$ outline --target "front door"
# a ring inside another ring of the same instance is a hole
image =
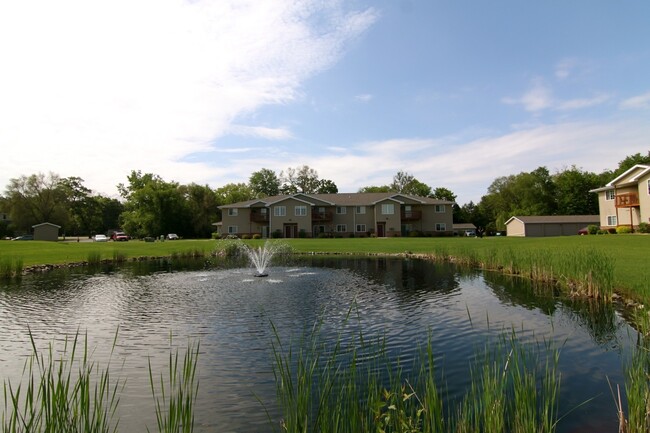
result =
[[[377,223],[377,237],[385,237],[385,223],[381,222],[379,223]]]
[[[284,237],[287,238],[293,238],[297,237],[297,224],[284,224]]]

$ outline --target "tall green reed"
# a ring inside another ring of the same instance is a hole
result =
[[[553,433],[557,426],[560,377],[557,369],[559,351],[547,343],[541,346],[530,346],[520,342],[514,332],[502,337],[499,344],[486,346],[485,351],[477,356],[475,364],[471,366],[471,383],[460,403],[445,402],[444,392],[438,385],[438,377],[430,338],[420,350],[420,355],[410,372],[406,373],[399,361],[389,357],[385,349],[385,340],[369,342],[360,334],[352,343],[343,344],[340,338],[329,345],[321,343],[318,326],[302,337],[297,348],[292,345],[284,346],[274,326],[275,335],[273,345],[274,367],[278,403],[282,411],[281,430],[288,432],[388,432],[417,433],[452,432],[483,433],[503,431]]]
[[[0,278],[6,279],[19,278],[22,274],[24,266],[22,258],[6,257],[0,257]]]
[[[181,361],[179,357],[179,351],[170,352],[167,369],[167,378],[161,373],[158,379],[154,379],[153,368],[149,359],[149,376],[152,395],[155,403],[155,409],[158,432],[163,433],[191,433],[194,429],[194,406],[197,398],[199,385],[197,374],[197,366],[200,344],[189,342]]]
[[[123,382],[113,379],[110,373],[110,358],[107,366],[102,370],[95,362],[90,360],[86,335],[82,342],[78,331],[72,339],[66,337],[62,353],[58,358],[51,343],[45,355],[38,349],[30,330],[29,335],[32,347],[32,353],[26,362],[21,380],[17,385],[5,380],[3,388],[4,408],[1,428],[3,433],[77,432],[92,433],[117,432],[118,421],[114,420],[119,401],[119,395]]]

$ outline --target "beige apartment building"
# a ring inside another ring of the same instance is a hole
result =
[[[650,223],[650,165],[644,165],[638,164],[628,170],[614,179],[605,186],[591,191],[598,194],[600,225],[601,229],[614,229],[619,226],[628,226],[636,228],[640,222]]]
[[[339,237],[359,237],[374,236],[379,237],[408,236],[414,232],[423,235],[451,235],[453,231],[453,202],[397,193],[364,193],[308,194],[299,194],[274,196],[221,206],[222,214],[222,221],[215,224],[220,235],[253,235],[258,234],[265,238],[272,237],[288,238],[330,236]]]

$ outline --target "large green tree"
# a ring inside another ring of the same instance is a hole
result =
[[[203,238],[210,237],[215,228],[211,225],[218,219],[219,212],[218,208],[219,204],[216,192],[206,185],[193,184],[181,187],[186,200],[191,220],[188,233],[179,233],[182,235]]]
[[[164,235],[168,233],[179,233],[184,234],[190,231],[189,226],[190,216],[183,192],[177,182],[166,182],[160,176],[149,173],[143,174],[139,171],[132,171],[128,178],[128,184],[119,184],[118,189],[121,195],[125,200],[125,209],[120,218],[122,228],[131,235],[136,237]]]
[[[594,173],[584,171],[574,166],[570,167],[553,175],[553,182],[555,186],[555,193],[557,205],[557,214],[562,215],[595,215],[599,213],[598,199],[596,194],[589,192],[591,190],[602,186],[600,176]]]
[[[265,168],[252,173],[249,179],[249,187],[258,198],[273,196],[280,194],[280,190],[282,183],[275,171]]]
[[[10,210],[12,223],[17,231],[30,232],[32,226],[39,223],[48,222],[60,225],[65,228],[68,218],[67,206],[65,194],[60,185],[60,175],[51,172],[47,175],[41,173],[33,174],[28,176],[24,175],[11,179],[5,193]]]

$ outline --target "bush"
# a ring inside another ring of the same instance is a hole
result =
[[[262,235],[257,233],[253,235],[252,238],[253,239],[261,239],[262,237]]]
[[[212,239],[217,240],[215,239],[220,239],[221,237],[220,233],[216,232],[212,232],[211,237]]]
[[[276,229],[272,234],[272,238],[277,239],[282,237],[282,233],[280,229]]]
[[[633,232],[632,228],[631,228],[628,226],[620,226],[616,228],[616,233],[619,234],[628,234]]]
[[[594,235],[598,233],[599,230],[599,226],[597,225],[588,225],[587,228],[587,230],[590,235]]]
[[[649,224],[645,222],[641,222],[640,224],[639,222],[638,231],[640,233],[650,233],[650,224]]]
[[[298,233],[299,238],[306,238],[307,236],[306,231],[304,229],[300,229],[299,234]]]

